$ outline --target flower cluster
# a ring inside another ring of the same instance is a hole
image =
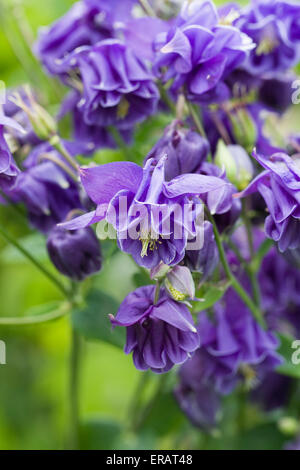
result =
[[[284,134],[285,125],[272,130],[272,124],[283,121],[290,104],[294,68],[300,60],[300,6],[279,0],[253,0],[245,9],[229,4],[217,9],[210,0],[185,1],[180,10],[176,1],[164,9],[160,2],[138,2],[134,0],[82,0],[75,4],[66,15],[40,33],[35,50],[50,76],[56,76],[69,90],[55,119],[37,103],[37,97],[27,89],[12,91],[13,102],[7,101],[0,115],[0,178],[1,202],[20,203],[26,207],[30,224],[46,236],[49,256],[56,269],[75,284],[102,269],[102,254],[96,234],[112,233],[119,250],[131,256],[141,274],[142,282],[131,281],[132,288],[114,316],[110,314],[111,326],[127,328],[125,354],[132,353],[135,368],[161,374],[180,364],[175,394],[180,407],[193,424],[207,431],[216,425],[224,396],[240,388],[251,392],[251,399],[271,409],[270,382],[283,400],[274,400],[274,407],[284,405],[292,379],[283,378],[276,372],[285,359],[279,354],[279,333],[295,336],[300,333],[300,273],[300,136]],[[68,132],[59,135],[59,120],[69,112],[73,118]],[[158,114],[165,119],[152,134],[152,123]],[[97,149],[118,147],[118,152],[94,153]],[[138,149],[132,145],[137,131],[141,133]],[[144,14],[148,8],[157,18]]]

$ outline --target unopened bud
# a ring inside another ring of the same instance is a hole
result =
[[[278,422],[278,426],[280,430],[283,434],[290,435],[296,435],[300,430],[300,426],[298,422],[295,418],[291,417],[282,417]]]
[[[221,168],[224,167],[226,171],[227,178],[240,190],[242,190],[246,188],[253,177],[254,169],[250,158],[245,149],[238,145],[231,145],[227,146],[222,140],[219,140],[215,157],[215,164]]]
[[[229,114],[232,126],[233,135],[234,135],[236,142],[244,148],[250,153],[251,153],[256,143],[257,137],[257,130],[256,125],[254,121],[249,113],[245,108],[241,108]]]
[[[167,275],[165,282],[165,286],[170,295],[174,300],[179,301],[183,301],[187,299],[193,300],[195,297],[195,285],[190,271],[187,267],[181,266],[175,266]]]
[[[164,278],[170,270],[171,269],[170,266],[166,265],[162,262],[155,266],[157,267],[151,269],[150,272],[150,278],[156,280],[160,280]]]
[[[11,101],[19,107],[26,113],[34,131],[37,136],[42,140],[48,140],[57,133],[57,126],[55,121],[51,115],[41,106],[37,103],[29,87],[24,87],[26,95],[27,100],[22,97],[20,93],[16,93],[11,97]]]

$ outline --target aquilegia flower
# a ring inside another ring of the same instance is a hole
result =
[[[150,269],[158,265],[161,261],[168,265],[176,265],[183,259],[188,239],[197,236],[197,225],[203,209],[202,200],[210,198],[206,194],[213,193],[211,206],[215,210],[218,199],[216,193],[219,189],[222,197],[225,188],[233,186],[219,177],[194,174],[187,174],[179,176],[168,182],[165,181],[164,172],[165,157],[154,166],[149,159],[143,169],[132,162],[115,162],[96,167],[81,169],[81,177],[82,183],[88,195],[97,206],[96,210],[86,214],[63,225],[68,230],[80,228],[105,219],[114,226],[117,232],[118,242],[120,249],[125,252],[130,253],[138,264]]]
[[[172,90],[177,91],[184,86],[190,99],[200,101],[207,98],[207,93],[210,99],[223,99],[228,97],[228,91],[223,80],[231,71],[244,61],[246,54],[253,46],[252,40],[233,26],[221,24],[221,20],[215,7],[211,1],[201,1],[195,0],[191,2],[186,1],[183,6],[181,12],[176,21],[166,33],[159,34],[155,42],[157,56],[154,65],[154,71],[166,81],[173,79]],[[163,68],[167,68],[166,73],[161,73]]]
[[[181,409],[194,426],[198,427],[207,431],[213,428],[217,423],[220,404],[220,397],[213,386],[205,381],[203,379],[205,363],[201,360],[201,355],[196,352],[193,356],[189,359],[180,367],[179,376],[179,382],[174,391],[175,397]]]
[[[5,138],[5,126],[21,133],[23,132],[23,128],[12,119],[7,117],[0,113],[0,189],[6,191],[11,189],[15,182],[16,178],[20,171],[17,166]]]
[[[300,59],[300,6],[295,3],[278,0],[252,0],[251,4],[242,11],[240,16],[234,23],[235,26],[252,38],[256,46],[241,66],[254,76],[269,78],[275,77],[296,65]]]
[[[13,190],[13,194],[26,206],[31,224],[43,233],[48,233],[50,229],[58,223],[64,220],[67,215],[72,211],[76,209],[82,209],[78,188],[74,181],[57,165],[51,161],[47,160],[47,156],[53,156],[57,159],[61,158],[60,154],[47,143],[43,143],[36,147],[29,155],[24,163],[25,170],[18,173]],[[66,144],[69,151],[73,148]]]
[[[102,265],[100,246],[99,242],[95,234],[90,227],[70,232],[60,228],[54,227],[49,234],[47,240],[47,248],[50,259],[57,269],[63,274],[76,281],[81,281],[90,275],[100,270]]]
[[[243,197],[258,191],[264,199],[270,213],[267,217],[265,223],[265,229],[267,236],[277,242],[279,250],[283,252],[289,248],[294,249],[300,246],[300,168],[299,164],[300,160],[298,156],[291,157],[283,153],[276,153],[269,158],[265,157],[254,152],[254,157],[266,170],[256,177],[246,190],[239,194]]]
[[[146,159],[153,158],[157,160],[166,155],[168,157],[165,166],[165,179],[168,181],[181,174],[196,172],[201,163],[206,160],[209,150],[209,145],[208,141],[197,133],[189,129],[184,127],[178,121],[174,121],[171,125],[166,128],[163,137],[160,139],[149,153]]]
[[[65,75],[69,69],[68,62],[69,54],[79,47],[92,45],[104,39],[114,37],[115,33],[114,28],[117,22],[123,21],[131,17],[131,10],[136,0],[124,0],[120,1],[116,0],[84,0],[76,3],[72,7],[65,15],[49,27],[40,30],[38,42],[36,46],[36,51],[42,62],[51,74]]]
[[[214,305],[215,322],[211,320],[204,312],[199,315],[198,333],[201,339],[201,348],[195,353],[200,355],[203,366],[203,381],[213,385],[219,393],[226,394],[231,392],[239,380],[243,378],[252,386],[268,371],[272,370],[281,363],[281,357],[275,352],[279,344],[273,333],[263,330],[253,317],[247,308],[231,288],[226,294],[222,301]]]
[[[77,107],[81,112],[86,124],[102,127],[114,125],[121,129],[128,129],[156,111],[159,98],[159,93],[152,76],[144,63],[135,56],[132,50],[119,40],[108,39],[91,46],[83,47],[69,55],[68,63],[71,69],[76,72],[83,88],[82,95]]]
[[[163,289],[160,290],[159,300],[155,304],[154,299],[156,286],[143,286],[128,295],[123,301],[115,318],[111,316],[111,321],[114,326],[123,326],[127,328],[127,339],[125,349],[125,353],[133,353],[133,360],[137,369],[142,370],[150,369],[157,373],[161,373],[166,372],[172,368],[174,364],[179,364],[185,362],[191,353],[199,347],[199,337],[195,328],[192,317],[186,305],[170,299]]]

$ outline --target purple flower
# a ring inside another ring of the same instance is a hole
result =
[[[169,265],[177,264],[183,259],[188,239],[197,236],[197,223],[203,209],[202,200],[206,198],[209,191],[215,194],[210,200],[212,208],[216,210],[217,190],[224,194],[224,187],[232,186],[220,177],[189,174],[179,176],[168,182],[164,179],[164,165],[165,161],[163,157],[156,166],[152,165],[152,161],[148,160],[144,169],[133,163],[127,162],[120,162],[112,163],[93,168],[81,169],[81,177],[82,183],[88,195],[97,206],[96,210],[62,225],[68,229],[77,229],[105,219],[114,226],[117,232],[119,246],[121,250],[131,254],[137,263],[150,269],[162,262]],[[220,205],[223,209],[225,204]]]
[[[189,129],[185,128],[178,122],[174,121],[171,125],[167,127],[162,138],[158,141],[154,147],[149,153],[146,160],[153,158],[157,161],[164,156],[168,156],[165,165],[165,178],[167,182],[179,175],[187,173],[194,173],[205,159],[206,160],[209,150],[209,145],[208,141],[197,133]]]
[[[157,56],[154,65],[154,72],[159,75],[161,70],[166,67],[168,71],[162,75],[165,82],[173,78],[172,90],[176,92],[185,85],[189,98],[195,101],[208,100],[225,100],[228,96],[228,91],[223,79],[245,59],[247,51],[253,47],[252,41],[235,27],[221,24],[221,20],[216,9],[211,1],[200,2],[195,0],[191,2],[186,1],[176,22],[166,33],[161,33],[156,40]]]
[[[154,304],[155,286],[145,286],[139,288],[127,296],[122,303],[116,316],[111,318],[112,324],[118,326],[125,326],[127,329],[127,339],[125,349],[125,353],[133,353],[133,360],[137,369],[142,370],[146,370],[150,368],[153,372],[160,373],[166,372],[172,368],[174,364],[180,364],[186,361],[190,354],[198,348],[199,344],[199,338],[190,313],[187,307],[183,304],[170,299],[162,288],[161,290],[158,302]]]
[[[300,212],[299,208],[300,198],[300,174],[299,159],[296,155],[292,158],[283,153],[276,153],[269,158],[265,157],[254,152],[254,158],[266,169],[239,195],[243,197],[258,191],[264,199],[270,213],[267,217],[265,223],[265,229],[267,236],[277,242],[280,251],[283,252],[289,248],[294,249],[300,246]]]
[[[212,385],[203,381],[203,366],[205,365],[202,360],[201,355],[196,351],[191,358],[186,361],[180,368],[179,375],[179,382],[174,391],[176,399],[181,409],[194,426],[198,427],[207,431],[216,426],[220,404],[220,397]]]
[[[76,231],[69,232],[58,227],[54,227],[49,234],[47,240],[47,248],[50,259],[59,272],[76,281],[81,281],[90,275],[100,270],[102,265],[100,246],[98,239],[91,228],[87,228]]]
[[[223,301],[214,305],[215,321],[211,320],[204,312],[199,315],[199,321],[198,330],[201,341],[201,347],[198,352],[203,362],[203,381],[213,385],[219,393],[224,394],[230,393],[242,377],[251,386],[268,371],[272,370],[281,363],[281,358],[276,352],[278,342],[275,336],[269,331],[264,331],[254,319],[251,314],[234,292],[230,289],[226,294]]]
[[[23,130],[21,126],[16,122],[12,119],[0,114],[0,188],[4,191],[9,191],[15,183],[16,178],[20,171],[17,166],[14,160],[8,145],[5,138],[5,127],[11,128],[21,133]]]
[[[101,127],[98,125],[90,125],[85,122],[82,110],[78,107],[80,100],[80,92],[73,91],[68,94],[61,107],[58,117],[61,120],[66,114],[70,113],[73,121],[73,134],[74,144],[83,147],[82,152],[85,155],[92,153],[97,149],[102,148],[116,148],[117,145],[109,131],[105,127]],[[133,134],[132,129],[128,129],[119,131],[125,143],[130,144]]]
[[[76,3],[65,15],[49,27],[41,29],[36,47],[36,52],[49,72],[53,74],[66,74],[69,69],[68,60],[70,53],[83,46],[90,46],[104,39],[112,38],[115,34],[114,25],[118,22],[131,18],[131,10],[136,0],[111,0],[108,2],[105,0],[85,0]]]
[[[300,6],[294,3],[286,2],[279,0],[252,0],[251,4],[242,11],[240,17],[233,23],[236,27],[253,39],[256,46],[241,66],[252,75],[264,78],[275,78],[281,73],[286,71],[296,65],[300,59]]]
[[[35,148],[24,162],[25,171],[18,173],[13,189],[13,193],[18,199],[24,203],[27,208],[31,224],[43,233],[47,233],[56,224],[64,220],[68,213],[76,209],[82,209],[82,205],[80,201],[78,187],[62,169],[54,163],[43,158],[50,154],[60,159],[59,153],[52,148],[49,144],[45,143]],[[68,146],[69,151],[72,147]]]
[[[152,76],[143,62],[136,57],[132,51],[125,44],[118,40],[111,39],[102,41],[92,46],[83,47],[69,56],[68,62],[71,69],[76,69],[83,87],[82,95],[77,107],[81,112],[86,124],[102,127],[113,125],[121,129],[128,129],[156,111],[159,97],[159,93]]]

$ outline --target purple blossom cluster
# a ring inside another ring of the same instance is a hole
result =
[[[283,400],[274,400],[274,407],[282,406],[288,398],[292,379],[282,378],[277,369],[285,360],[279,353],[279,334],[300,335],[300,193],[299,136],[282,135],[278,143],[278,130],[266,132],[267,125],[283,118],[290,105],[295,68],[300,61],[300,5],[278,0],[253,0],[245,9],[229,3],[218,10],[211,0],[185,1],[177,15],[150,2],[156,18],[145,15],[139,1],[131,0],[81,0],[54,24],[40,32],[35,50],[48,74],[57,77],[69,89],[56,120],[52,121],[33,96],[17,90],[12,103],[8,101],[0,116],[0,178],[1,202],[25,204],[31,226],[46,235],[49,258],[60,273],[77,282],[99,271],[103,265],[100,245],[92,226],[111,227],[119,250],[129,255],[149,279],[148,284],[129,292],[115,316],[110,315],[111,326],[126,328],[125,354],[132,354],[134,366],[141,371],[149,370],[160,374],[180,365],[175,395],[180,407],[193,424],[207,431],[212,429],[220,418],[223,397],[240,388],[249,391],[253,400],[271,409],[270,382]],[[141,155],[130,145],[135,133],[149,117],[165,113],[169,125],[160,131],[154,146]],[[120,146],[126,161],[93,159],[95,149]],[[60,138],[56,122],[69,112],[72,116],[72,138]]]

